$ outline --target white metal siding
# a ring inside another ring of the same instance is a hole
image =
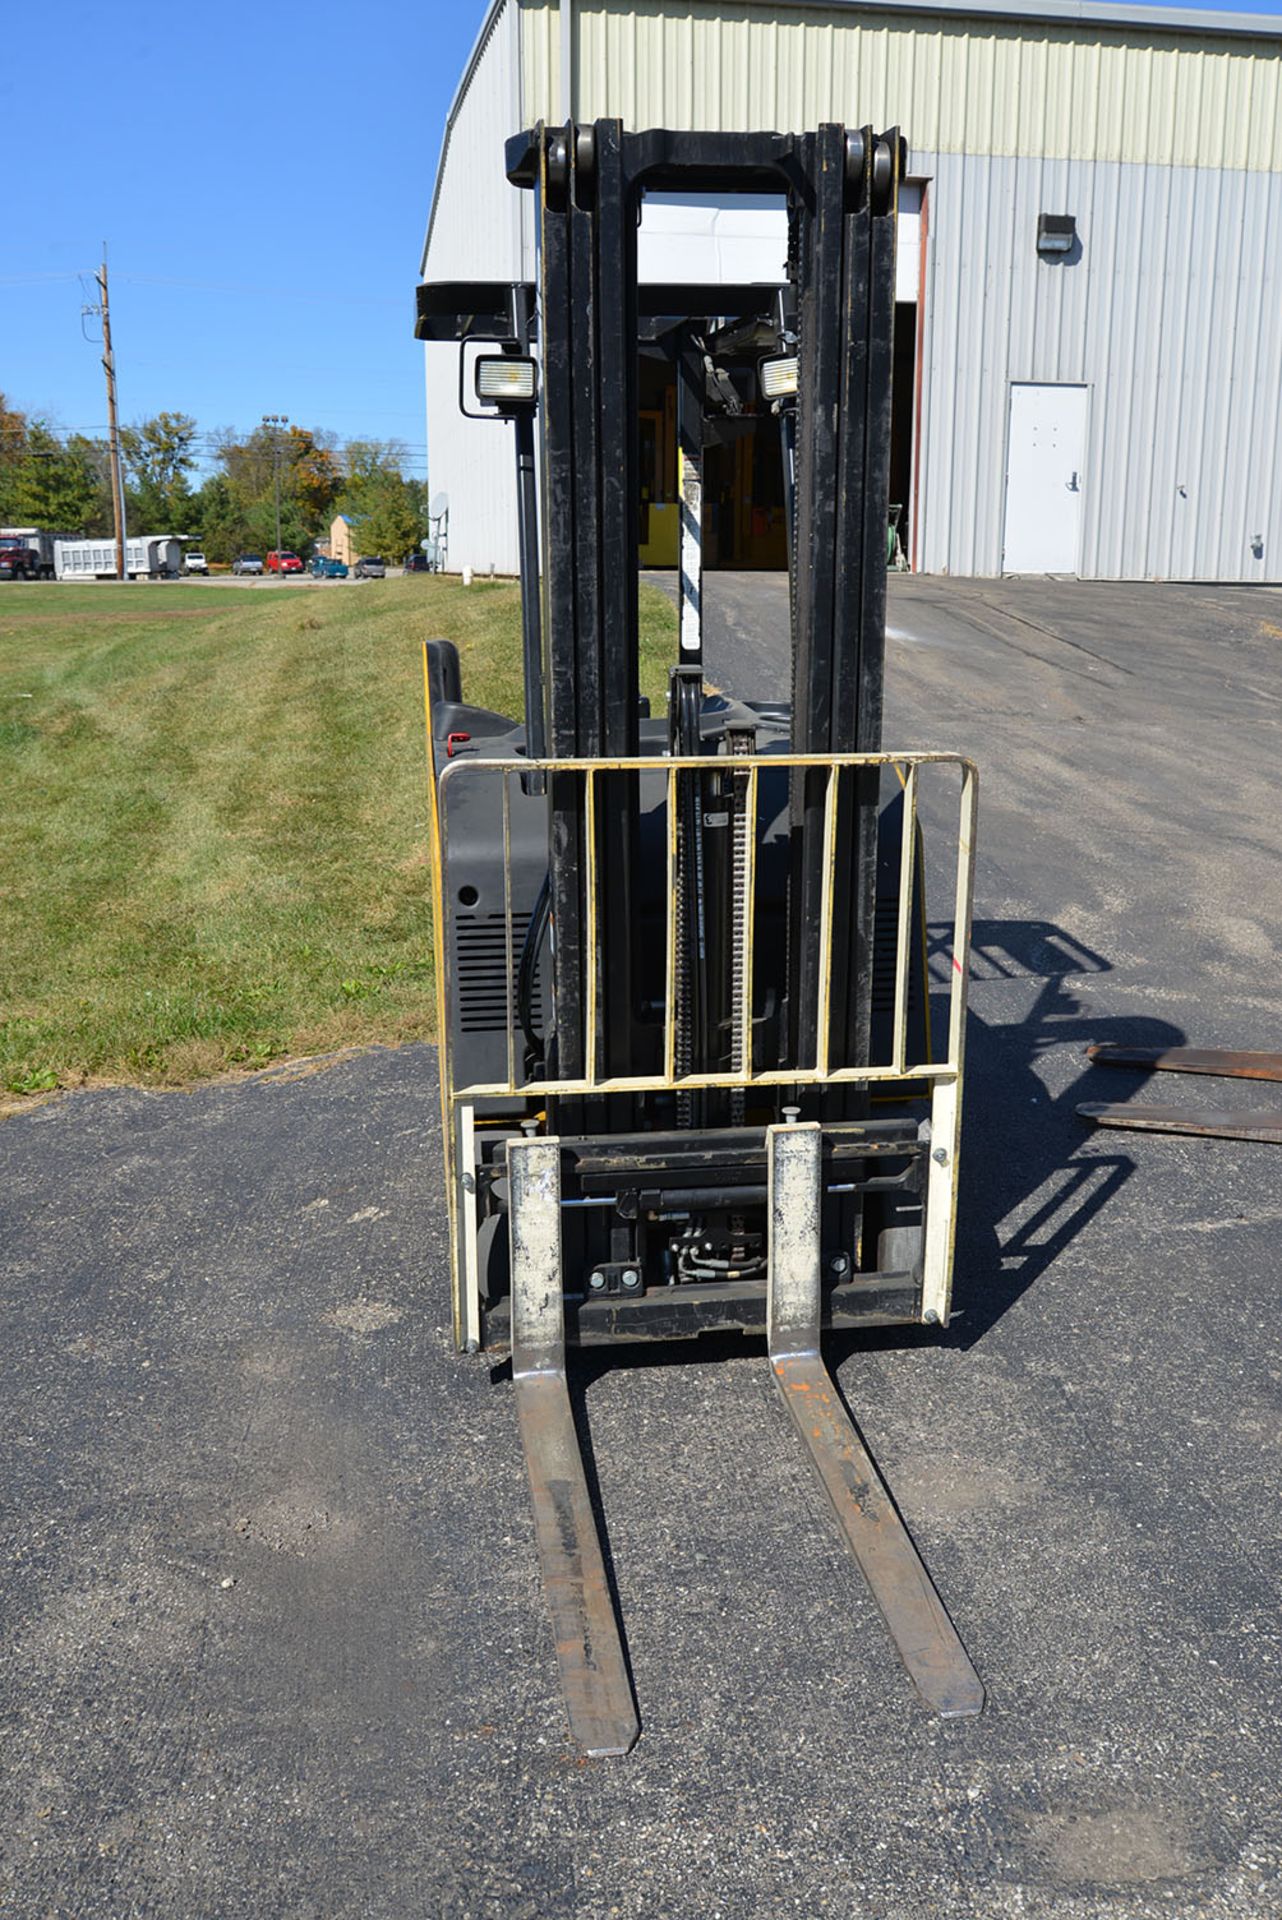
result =
[[[459,346],[452,344],[430,343],[425,346],[429,483],[433,496],[444,491],[449,497],[448,570],[455,573],[467,566],[478,572],[514,573],[518,570],[517,513],[512,428],[499,420],[473,421],[462,416],[458,403]],[[477,405],[469,391],[468,406]]]
[[[509,136],[522,130],[523,118],[518,47],[520,16],[514,0],[506,0],[495,17],[464,94],[456,104],[442,156],[424,264],[424,277],[434,280],[473,279],[513,279],[521,276],[524,199],[507,181],[504,168],[504,143]]]
[[[1000,572],[1006,429],[1011,381],[1082,382],[1091,387],[1090,430],[1082,484],[1082,572],[1088,576],[1271,580],[1282,579],[1282,491],[1277,450],[1282,429],[1282,294],[1277,257],[1282,241],[1282,175],[944,155],[931,163],[924,410],[917,560],[925,571],[989,574]],[[1053,263],[1039,258],[1034,245],[1038,212],[1075,214],[1082,255]]]
[[[444,151],[424,263],[424,277],[434,280],[514,280],[533,272],[532,250],[527,239],[529,195],[512,188],[504,172],[504,142],[523,126],[518,45],[519,15],[515,0],[507,0],[496,15],[465,92],[458,101]],[[475,423],[462,418],[458,404],[458,347],[430,343],[424,347],[429,481],[433,493],[446,492],[450,503],[448,567],[455,572],[468,565],[478,572],[514,573],[518,566],[514,464],[511,429],[498,422]]]
[[[783,283],[787,269],[787,215],[783,196],[647,194],[639,230],[638,277],[641,282],[672,284],[707,283]],[[922,184],[910,181],[901,185],[897,232],[896,299],[912,304],[918,300]]]
[[[596,0],[577,9],[576,117],[620,116],[630,127],[801,129],[827,119],[901,125],[921,150],[1282,170],[1282,61],[1277,37],[1177,33],[1129,23],[1073,22],[880,12],[875,7],[775,6],[733,0]],[[530,120],[558,116],[559,10],[538,0],[521,5],[524,95]]]

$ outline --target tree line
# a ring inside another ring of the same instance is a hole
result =
[[[326,537],[335,514],[344,513],[356,521],[359,550],[399,560],[428,534],[426,483],[405,476],[406,453],[400,443],[358,439],[340,443],[332,433],[291,425],[281,430],[264,425],[245,436],[226,428],[205,436],[189,414],[164,411],[121,430],[127,524],[132,533],[191,535],[212,562],[229,562],[241,551],[265,552],[277,545],[276,488],[279,477],[280,537],[283,547],[306,556],[315,542]],[[0,525],[29,525],[62,534],[111,535],[113,528],[108,442],[80,434],[63,435],[46,419],[28,416],[0,395]],[[202,479],[195,477],[202,463],[210,468]]]

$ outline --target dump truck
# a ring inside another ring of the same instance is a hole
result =
[[[54,552],[55,535],[35,527],[0,527],[0,577],[20,579],[53,579],[55,575]]]
[[[507,179],[533,200],[536,281],[427,283],[418,289],[418,338],[455,342],[474,367],[475,407],[513,435],[521,557],[524,711],[493,713],[462,682],[459,651],[446,637],[424,645],[445,1158],[456,1345],[462,1354],[509,1355],[537,1549],[571,1733],[586,1755],[622,1755],[640,1726],[572,1414],[567,1372],[574,1348],[607,1347],[622,1364],[644,1343],[761,1336],[782,1402],[922,1699],[944,1716],[979,1713],[985,1691],[821,1354],[824,1332],[949,1324],[977,784],[975,765],[954,753],[882,744],[896,204],[904,148],[899,133],[829,124],[799,134],[639,131],[605,120],[528,129],[507,143]],[[703,456],[728,423],[777,440],[787,484],[792,699],[716,691],[703,668]],[[679,620],[664,710],[652,712],[638,685],[638,370],[643,355],[667,361],[677,383],[681,506]],[[646,194],[778,194],[789,209],[785,285],[641,284],[636,235]],[[928,922],[925,894],[927,876],[945,901]]]
[[[54,544],[55,569],[58,579],[113,579],[117,577],[117,547],[112,538],[58,539]],[[183,564],[182,539],[171,535],[131,536],[126,540],[125,555],[127,578],[171,579],[180,577]]]

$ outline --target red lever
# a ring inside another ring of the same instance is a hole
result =
[[[470,742],[471,738],[470,732],[451,732],[447,737],[447,757],[454,757],[457,747],[462,744]]]

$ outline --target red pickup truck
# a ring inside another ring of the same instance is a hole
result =
[[[265,557],[265,571],[286,574],[303,572],[303,564],[300,558],[292,552],[271,550]]]

